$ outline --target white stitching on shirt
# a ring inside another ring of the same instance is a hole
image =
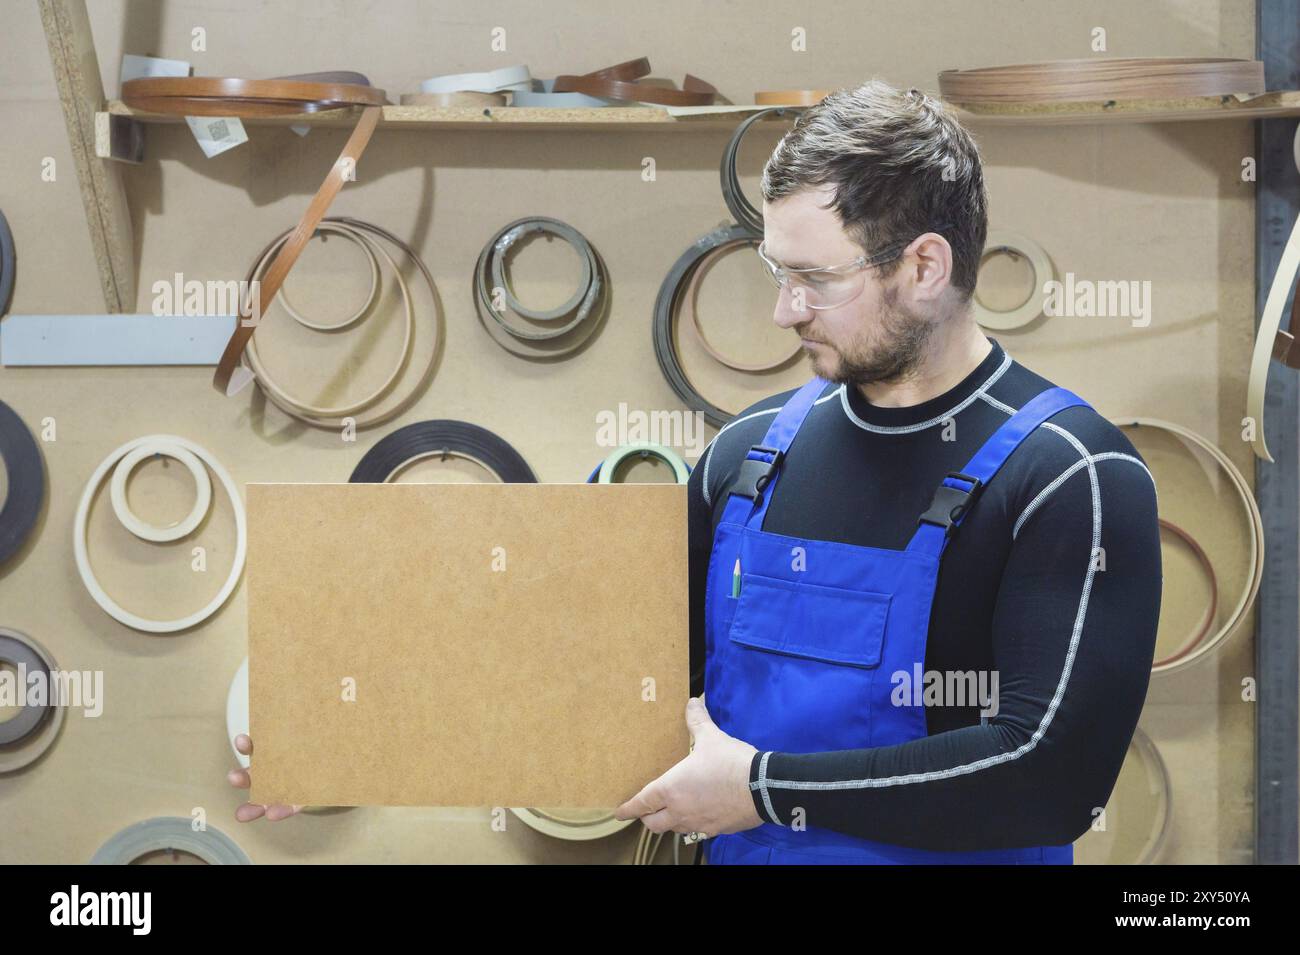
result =
[[[901,426],[884,426],[871,424],[863,420],[853,412],[847,394],[847,386],[843,385],[838,390],[844,412],[851,422],[862,429],[875,433],[894,434],[910,433],[922,430],[944,422],[963,410],[980,397],[1010,368],[1012,361],[1010,354],[1004,352],[1003,360],[995,371],[980,386],[977,390],[947,412],[920,423]]]
[[[1013,528],[1012,539],[1016,538],[1025,520],[1061,485],[1073,474],[1085,466],[1090,461],[1094,462],[1111,459],[1128,461],[1136,464],[1146,472],[1154,485],[1155,481],[1149,470],[1141,460],[1124,452],[1105,452],[1074,463],[1049,484],[1029,503],[1016,521]]]
[[[839,397],[843,409],[850,422],[869,432],[898,434],[919,431],[946,421],[967,407],[977,399],[983,399],[1013,415],[1014,410],[985,394],[990,387],[1000,379],[1010,367],[1013,359],[1006,351],[998,367],[980,386],[977,390],[949,411],[939,416],[918,424],[902,426],[882,426],[869,424],[857,416],[852,410],[847,397],[846,385],[842,385],[830,394],[816,400],[814,406]],[[774,414],[781,409],[779,407],[756,412],[734,420],[723,426],[706,449],[701,459],[703,463],[702,495],[706,504],[712,506],[708,481],[712,447],[719,437],[731,426],[764,414]]]
[[[980,399],[1008,415],[1009,417],[1015,414],[1015,409],[986,393],[979,395]]]
[[[777,825],[782,825],[770,799],[770,795],[766,787],[767,776],[766,776],[768,760],[772,751],[765,751],[760,758],[757,780],[749,785],[751,790],[758,789],[761,793],[764,807],[767,812],[770,822]]]

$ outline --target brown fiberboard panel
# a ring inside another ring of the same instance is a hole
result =
[[[689,694],[686,488],[678,485],[480,484],[249,484],[246,489],[249,535],[247,565],[253,801],[264,804],[615,807],[688,753],[684,706]]]

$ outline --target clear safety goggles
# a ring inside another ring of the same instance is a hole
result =
[[[865,285],[865,270],[897,259],[914,239],[892,243],[873,255],[861,255],[848,264],[830,267],[797,269],[782,267],[767,256],[765,240],[758,246],[757,251],[767,274],[778,289],[790,288],[793,306],[797,312],[806,309],[825,310],[840,307],[854,300],[862,291]],[[937,233],[950,226],[946,225],[932,231]]]

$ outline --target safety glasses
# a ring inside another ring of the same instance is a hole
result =
[[[865,285],[865,270],[897,259],[914,239],[892,243],[873,255],[863,255],[846,264],[832,267],[795,269],[780,266],[767,256],[765,240],[758,246],[757,251],[766,273],[778,290],[790,286],[794,309],[798,312],[804,309],[825,310],[840,307],[854,300],[862,291]],[[929,230],[937,233],[949,227],[946,223],[938,229]]]

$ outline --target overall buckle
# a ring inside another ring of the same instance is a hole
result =
[[[972,484],[968,491],[941,483],[936,492],[929,509],[919,517],[918,523],[927,522],[943,527],[945,531],[945,537],[950,536],[958,521],[962,519],[983,486],[983,482],[976,477],[959,472],[949,472],[947,477],[961,480]]]
[[[738,494],[757,501],[778,470],[785,454],[778,449],[755,444],[749,451],[771,455],[772,460],[768,462],[751,458],[747,456],[742,462],[736,479],[730,490],[730,494]]]

